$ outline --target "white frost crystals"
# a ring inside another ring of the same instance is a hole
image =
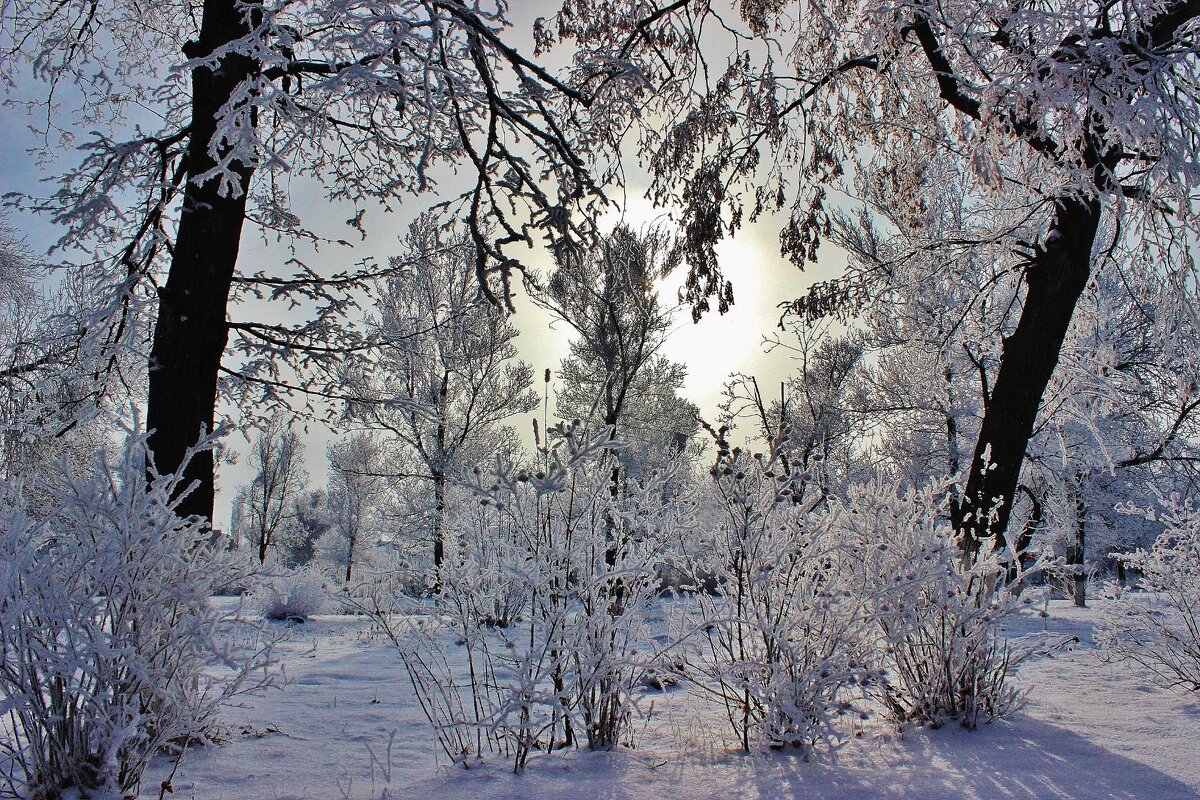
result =
[[[172,497],[181,479],[146,469],[145,433],[135,426],[116,455],[98,454],[94,477],[72,477],[65,462],[55,471],[57,505],[40,507],[29,501],[20,483],[0,483],[0,797],[104,798],[136,795],[148,761],[158,750],[211,740],[219,731],[216,713],[222,701],[267,684],[270,644],[248,627],[236,651],[217,644],[232,627],[244,625],[234,612],[220,611],[209,602],[210,593],[241,564],[199,520],[178,518]],[[190,452],[213,445],[211,436]]]
[[[1200,691],[1200,511],[1177,497],[1159,499],[1165,508],[1157,514],[1152,510],[1141,512],[1151,519],[1157,517],[1164,527],[1149,551],[1140,549],[1130,554],[1117,556],[1130,569],[1140,573],[1139,586],[1147,592],[1142,598],[1119,606],[1121,613],[1108,612],[1105,627],[1096,637],[1109,657],[1134,661],[1153,674],[1163,686]],[[1126,508],[1132,513],[1138,513],[1138,509]]]
[[[1037,650],[1012,649],[1002,637],[1001,625],[1021,605],[1015,595],[1003,584],[1004,566],[994,552],[980,556],[972,566],[966,568],[943,515],[945,492],[930,488],[899,493],[884,481],[851,487],[847,503],[833,502],[834,524],[856,555],[848,563],[855,565],[857,592],[867,605],[865,612],[874,629],[880,679],[875,689],[889,716],[898,722],[937,726],[954,719],[967,729],[1013,712],[1022,705],[1024,694],[1009,680],[1019,663]]]

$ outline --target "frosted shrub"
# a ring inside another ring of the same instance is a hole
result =
[[[447,544],[448,554],[441,570],[441,579],[446,590],[443,595],[455,604],[457,613],[477,626],[507,628],[519,619],[524,612],[528,601],[528,584],[521,572],[523,525],[516,523],[506,509],[470,493],[459,505],[464,508],[452,518],[450,528],[456,534]]]
[[[254,593],[253,605],[268,621],[304,621],[324,608],[329,596],[325,580],[316,569],[302,568],[279,575],[266,578]]]
[[[418,699],[449,758],[464,765],[489,752],[505,755],[519,771],[533,752],[585,743],[593,749],[609,748],[632,739],[637,687],[656,659],[647,621],[654,600],[663,547],[675,525],[664,490],[665,480],[657,476],[641,485],[628,481],[615,501],[610,493],[612,465],[607,431],[585,438],[574,425],[559,427],[555,444],[543,451],[541,467],[525,469],[500,464],[493,473],[477,472],[470,486],[480,513],[462,516],[471,526],[454,531],[441,572],[437,619],[422,619],[413,603],[377,604],[373,614],[400,648]],[[465,659],[452,659],[448,640],[465,649]]]
[[[862,696],[859,686],[871,680],[861,602],[848,591],[848,552],[822,515],[807,513],[797,499],[803,475],[789,473],[779,456],[751,456],[736,449],[720,453],[713,474],[711,505],[714,512],[712,530],[697,535],[691,560],[698,586],[715,581],[717,591],[694,594],[687,675],[705,697],[721,704],[741,747],[748,751],[757,745],[800,747],[806,758],[818,748],[832,748],[839,739],[838,720],[854,711],[853,698]]]
[[[1159,515],[1151,511],[1142,512],[1152,520],[1157,517],[1164,527],[1151,548],[1117,556],[1127,567],[1140,573],[1139,586],[1147,592],[1146,597],[1116,607],[1106,615],[1105,623],[1097,638],[1108,657],[1131,660],[1148,670],[1165,686],[1200,691],[1200,511],[1173,498],[1164,502],[1165,509]]]
[[[82,478],[61,474],[62,491],[54,508],[38,508],[36,520],[18,484],[0,484],[0,707],[5,735],[0,740],[0,797],[41,798],[136,796],[147,761],[161,748],[208,740],[216,732],[218,706],[228,697],[262,684],[268,659],[266,645],[237,653],[216,650],[221,632],[239,621],[209,605],[210,592],[238,563],[198,520],[177,517],[171,497],[180,479],[170,475],[147,480],[145,437],[135,430],[115,459],[100,453],[94,477]],[[207,668],[219,659],[218,672]]]
[[[898,495],[896,488],[882,481],[852,488],[846,504],[833,504],[833,525],[841,530],[841,538],[855,547],[856,590],[869,605],[875,624],[883,678],[876,688],[888,713],[896,722],[938,725],[954,719],[967,728],[1010,713],[1020,706],[1024,694],[1011,684],[1012,671],[1027,654],[1012,652],[999,633],[999,624],[1018,607],[1016,599],[1003,585],[1004,567],[996,556],[981,556],[971,568],[962,567],[960,552],[932,489]]]
[[[670,541],[692,527],[686,499],[671,495],[666,489],[674,484],[671,476],[652,474],[640,482],[627,481],[620,497],[613,501],[606,490],[601,496],[603,515],[587,518],[587,535],[576,538],[572,557],[571,612],[565,620],[569,675],[574,684],[576,702],[574,709],[591,749],[608,749],[620,744],[633,744],[636,691],[648,675],[659,673],[661,650],[652,646],[651,617],[657,605],[658,576]]]

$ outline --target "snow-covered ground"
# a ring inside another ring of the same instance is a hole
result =
[[[882,721],[867,722],[836,755],[809,763],[789,754],[742,755],[734,751],[720,720],[679,689],[645,698],[649,716],[639,749],[604,753],[572,752],[532,758],[525,774],[513,775],[502,759],[468,771],[436,764],[437,749],[395,650],[362,619],[328,615],[295,627],[280,650],[288,684],[225,714],[236,735],[224,746],[189,750],[172,781],[176,797],[209,800],[283,800],[505,798],[588,798],[654,800],[713,798],[981,798],[1167,799],[1200,797],[1200,697],[1153,687],[1130,665],[1101,662],[1090,640],[1098,608],[1075,609],[1064,601],[1052,603],[1046,621],[1031,612],[1011,633],[1018,635],[1041,629],[1079,637],[1079,645],[1023,666],[1017,677],[1030,689],[1028,706],[1011,719],[968,732],[955,727],[899,733]],[[143,797],[155,798],[172,765],[163,758],[146,778]]]

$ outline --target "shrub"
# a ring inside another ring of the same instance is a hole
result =
[[[45,798],[135,796],[150,757],[161,748],[212,739],[217,730],[217,710],[224,699],[263,684],[269,649],[266,645],[236,654],[216,649],[223,630],[240,623],[234,613],[222,613],[209,603],[210,592],[237,564],[201,520],[175,515],[179,478],[172,475],[147,477],[145,435],[131,430],[119,458],[98,455],[98,469],[86,478],[73,477],[61,466],[61,493],[55,508],[31,509],[18,483],[0,484],[0,707],[6,731],[0,742],[0,796]],[[218,657],[226,668],[219,677],[205,668]]]
[[[322,610],[329,596],[324,578],[315,569],[301,568],[283,574],[265,579],[253,595],[253,604],[268,621],[303,621]]]
[[[1097,638],[1107,656],[1133,661],[1149,671],[1162,685],[1200,691],[1200,512],[1177,499],[1163,499],[1164,509],[1159,515],[1151,511],[1142,512],[1152,520],[1157,517],[1164,527],[1149,551],[1140,549],[1130,554],[1113,555],[1129,568],[1140,573],[1139,585],[1147,594],[1141,599],[1117,606],[1107,613]]]
[[[486,752],[502,753],[520,771],[532,752],[585,743],[597,750],[631,741],[638,687],[657,661],[647,622],[656,594],[664,543],[671,539],[674,512],[665,492],[667,481],[662,475],[624,484],[618,498],[611,497],[611,442],[607,429],[585,438],[577,424],[558,427],[554,445],[542,451],[542,468],[529,470],[501,465],[493,475],[478,470],[469,488],[483,513],[460,516],[468,525],[454,531],[440,575],[436,617],[407,598],[391,596],[364,598],[363,605],[400,649],[418,701],[433,727],[442,749],[454,763],[466,765]],[[450,641],[465,649],[465,659],[450,658]]]
[[[807,510],[796,499],[804,475],[790,474],[779,456],[753,456],[736,449],[719,454],[711,486],[712,529],[697,535],[690,560],[695,587],[713,586],[692,596],[689,628],[695,632],[687,643],[686,675],[704,698],[720,703],[740,745],[747,752],[757,745],[799,747],[806,758],[819,748],[831,749],[840,738],[839,720],[854,711],[853,699],[861,696],[860,684],[870,681],[867,628],[860,600],[848,591],[847,576],[853,568],[845,562],[850,554],[824,516]]]
[[[869,606],[875,629],[881,679],[875,687],[889,715],[898,722],[937,725],[954,719],[967,728],[1014,711],[1023,703],[1023,693],[1011,684],[1012,671],[1029,653],[1012,650],[1000,634],[1000,623],[1018,608],[1018,602],[1003,582],[1005,567],[996,554],[981,556],[973,565],[963,566],[961,552],[942,513],[945,492],[929,489],[898,494],[894,486],[879,481],[850,489],[848,502],[833,504],[833,524],[842,531],[841,538],[855,548],[856,591]]]

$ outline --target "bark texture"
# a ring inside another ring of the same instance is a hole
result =
[[[148,388],[147,425],[153,432],[148,440],[160,473],[177,471],[188,448],[196,443],[203,430],[212,430],[220,363],[227,341],[226,311],[246,211],[246,192],[253,170],[245,165],[234,164],[241,191],[221,195],[218,180],[197,184],[195,178],[216,166],[209,147],[216,129],[216,116],[238,85],[258,68],[254,61],[241,55],[226,55],[214,69],[201,66],[192,71],[192,114],[186,166],[187,179],[178,230],[166,285],[160,289],[160,304],[150,357]],[[246,4],[228,0],[205,0],[199,40],[184,44],[184,53],[190,58],[201,57],[249,33]],[[214,464],[211,450],[195,456],[186,468],[184,485],[196,486],[180,504],[179,512],[212,518],[214,498]]]
[[[1001,548],[1009,520],[1027,447],[1033,431],[1044,392],[1055,369],[1077,303],[1091,275],[1091,255],[1102,212],[1098,199],[1071,198],[1057,201],[1052,227],[1043,244],[1037,247],[1025,274],[1027,293],[1017,328],[1004,339],[999,369],[986,407],[963,496],[954,509],[954,519],[966,557],[973,559],[985,542]]]

